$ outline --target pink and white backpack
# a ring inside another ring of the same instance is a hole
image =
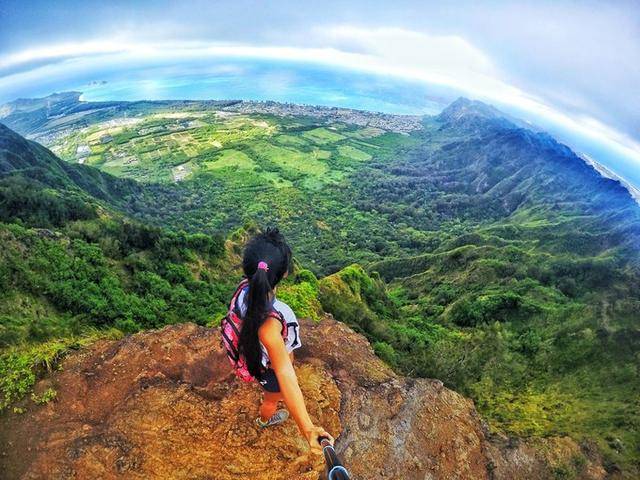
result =
[[[249,282],[244,278],[237,288],[231,300],[228,312],[221,322],[221,342],[226,351],[228,357],[236,375],[245,382],[250,382],[256,380],[250,373],[244,358],[239,351],[239,342],[243,321],[240,308],[237,304],[237,300],[243,289],[247,287]],[[281,313],[274,309],[268,315],[275,318],[281,322],[283,339],[286,341],[288,333],[286,321]]]

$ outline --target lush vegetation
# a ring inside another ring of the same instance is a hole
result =
[[[492,428],[526,436],[567,435],[598,440],[611,466],[640,467],[640,338],[637,333],[640,308],[640,210],[620,184],[603,178],[570,151],[547,136],[522,129],[482,106],[460,100],[437,118],[425,119],[423,129],[408,135],[313,118],[219,112],[220,103],[113,103],[93,114],[75,117],[84,104],[75,104],[62,131],[40,127],[23,114],[15,123],[50,136],[49,143],[65,160],[92,165],[122,178],[116,179],[82,165],[55,163],[54,173],[25,175],[33,165],[49,173],[41,161],[48,153],[31,144],[29,162],[12,161],[0,183],[0,233],[6,246],[0,254],[1,340],[7,347],[82,333],[87,328],[114,326],[125,332],[186,320],[206,324],[218,318],[238,275],[235,266],[247,223],[277,223],[293,244],[299,264],[296,272],[277,292],[300,315],[319,319],[324,309],[368,336],[379,356],[408,375],[436,377],[474,399]],[[222,235],[230,239],[225,250]]]
[[[137,191],[136,186],[83,167],[63,164],[50,153],[35,144],[27,142],[2,127],[3,161],[12,167],[0,181],[0,237],[3,247],[0,253],[0,355],[0,410],[30,391],[37,372],[51,369],[66,352],[112,329],[125,333],[190,320],[202,325],[216,323],[226,309],[227,298],[235,283],[234,273],[222,237],[162,229],[129,219],[109,208],[110,196],[96,194],[121,191],[129,193]],[[40,402],[56,397],[52,391],[34,397],[34,401]]]
[[[496,274],[495,268],[505,268],[500,262],[480,256],[469,264],[448,265],[444,254],[424,274],[393,281],[388,288],[377,278],[369,276],[361,267],[351,266],[320,281],[320,299],[324,308],[362,332],[370,338],[378,355],[397,368],[410,375],[440,378],[448,385],[472,397],[493,428],[525,436],[570,435],[576,438],[596,438],[609,454],[609,461],[626,463],[635,456],[631,446],[638,443],[638,403],[638,389],[637,314],[640,303],[628,299],[638,295],[626,286],[639,284],[637,276],[630,276],[610,265],[612,275],[617,275],[619,298],[604,297],[598,292],[567,298],[555,287],[520,274],[532,265],[522,264],[511,272]]]

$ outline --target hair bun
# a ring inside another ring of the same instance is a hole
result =
[[[274,241],[278,241],[282,240],[282,237],[277,227],[267,227],[264,233],[265,237],[269,238],[269,239]]]

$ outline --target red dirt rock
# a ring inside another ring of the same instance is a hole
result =
[[[322,476],[322,458],[310,454],[293,421],[263,432],[253,425],[260,396],[260,387],[235,380],[219,344],[218,331],[185,324],[137,334],[119,341],[101,342],[66,359],[62,370],[41,381],[36,390],[52,386],[58,393],[56,400],[44,406],[29,405],[26,414],[6,414],[0,418],[0,470],[6,479],[199,479],[314,480]],[[489,442],[471,401],[443,387],[438,380],[400,378],[375,356],[367,341],[344,325],[326,317],[319,323],[301,322],[305,347],[298,351],[297,372],[313,420],[339,438],[335,447],[356,479],[464,479],[549,478],[550,464],[576,454],[577,445],[568,438],[553,460],[524,444],[508,445],[504,440]],[[586,462],[583,479],[605,478],[597,458]]]

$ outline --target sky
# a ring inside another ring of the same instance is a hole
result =
[[[552,131],[593,153],[617,159],[607,165],[640,187],[640,1],[464,1],[436,2],[395,0],[391,2],[363,1],[179,1],[25,1],[0,0],[0,99],[5,102],[19,87],[107,64],[156,66],[188,59],[193,62],[216,58],[323,65],[331,68],[425,83],[440,91],[450,91],[487,102]]]

